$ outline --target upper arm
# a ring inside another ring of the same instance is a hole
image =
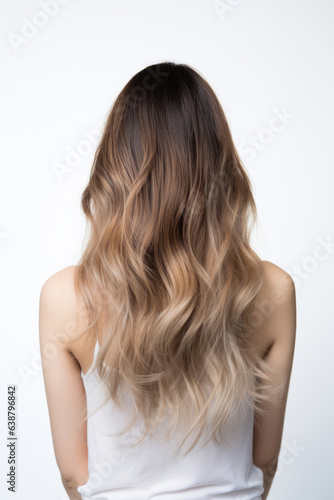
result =
[[[85,392],[81,376],[80,365],[68,349],[66,339],[72,330],[75,319],[74,313],[76,304],[70,281],[71,277],[71,269],[67,268],[54,275],[45,282],[40,293],[39,316],[39,337],[44,381],[51,427],[52,438],[56,460],[63,480],[76,482],[82,485],[88,478],[87,463],[86,422],[81,424],[82,412],[85,408]]]
[[[266,274],[264,291],[262,295],[265,301],[271,300],[271,314],[266,316],[260,328],[272,341],[271,346],[265,357],[266,363],[276,371],[279,377],[285,384],[284,390],[278,402],[274,403],[262,403],[266,416],[257,418],[258,425],[254,427],[253,458],[255,465],[262,468],[274,462],[278,459],[281,444],[286,406],[293,361],[296,331],[296,299],[294,282],[288,273],[273,264],[265,262]],[[274,297],[279,298],[275,302]]]

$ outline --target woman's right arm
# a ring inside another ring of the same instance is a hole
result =
[[[283,381],[285,385],[282,395],[276,404],[270,403],[261,404],[267,416],[262,417],[256,416],[258,424],[254,429],[253,442],[253,463],[263,471],[264,479],[264,491],[261,499],[266,500],[277,468],[283,430],[285,413],[294,353],[296,330],[296,299],[294,283],[290,275],[277,266],[269,262],[264,262],[266,272],[264,286],[259,297],[259,304],[266,304],[267,308],[263,310],[263,320],[258,332],[271,340],[270,347],[263,359],[277,372],[279,379]]]

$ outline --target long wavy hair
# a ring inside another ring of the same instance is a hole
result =
[[[177,430],[182,429],[183,444],[193,431],[198,431],[187,453],[195,446],[210,423],[209,440],[224,440],[224,431],[242,409],[244,403],[258,414],[264,411],[260,402],[275,399],[272,373],[265,361],[257,353],[251,340],[254,329],[252,318],[255,302],[264,280],[264,264],[250,246],[250,234],[257,216],[250,180],[237,153],[225,115],[214,91],[197,70],[185,64],[164,62],[146,67],[130,79],[114,102],[97,148],[88,184],[82,195],[81,204],[89,224],[89,237],[75,271],[75,286],[87,313],[88,327],[82,334],[93,335],[103,339],[94,368],[105,384],[108,396],[118,407],[122,407],[121,394],[124,389],[132,395],[135,407],[129,423],[120,435],[129,430],[140,414],[144,422],[144,432],[137,445],[165,419],[167,439]]]

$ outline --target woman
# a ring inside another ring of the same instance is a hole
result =
[[[250,182],[234,145],[225,115],[212,88],[196,70],[186,65],[166,62],[144,68],[129,81],[114,103],[97,150],[89,182],[82,196],[82,207],[90,225],[89,239],[79,263],[55,274],[44,283],[40,299],[40,343],[46,392],[55,454],[62,480],[70,499],[182,500],[234,499],[251,500],[266,499],[277,467],[295,343],[296,315],[294,282],[288,273],[272,263],[260,259],[250,246],[250,223],[256,220],[256,208]]]

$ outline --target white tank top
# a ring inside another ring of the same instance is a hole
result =
[[[263,471],[253,464],[252,455],[253,429],[253,412],[244,412],[229,434],[228,444],[218,444],[211,441],[203,447],[202,439],[185,457],[182,452],[176,459],[173,455],[173,444],[164,440],[159,433],[159,428],[135,447],[128,446],[136,443],[141,435],[141,425],[136,424],[125,434],[118,436],[110,435],[121,431],[129,421],[130,400],[127,399],[125,409],[118,409],[111,399],[103,406],[90,415],[104,400],[106,390],[94,367],[99,346],[97,341],[95,348],[93,364],[86,374],[81,373],[86,393],[88,414],[87,429],[89,479],[85,484],[78,486],[77,491],[81,494],[82,500],[233,500],[260,500],[263,492]],[[194,433],[188,439],[184,449],[188,449]]]

